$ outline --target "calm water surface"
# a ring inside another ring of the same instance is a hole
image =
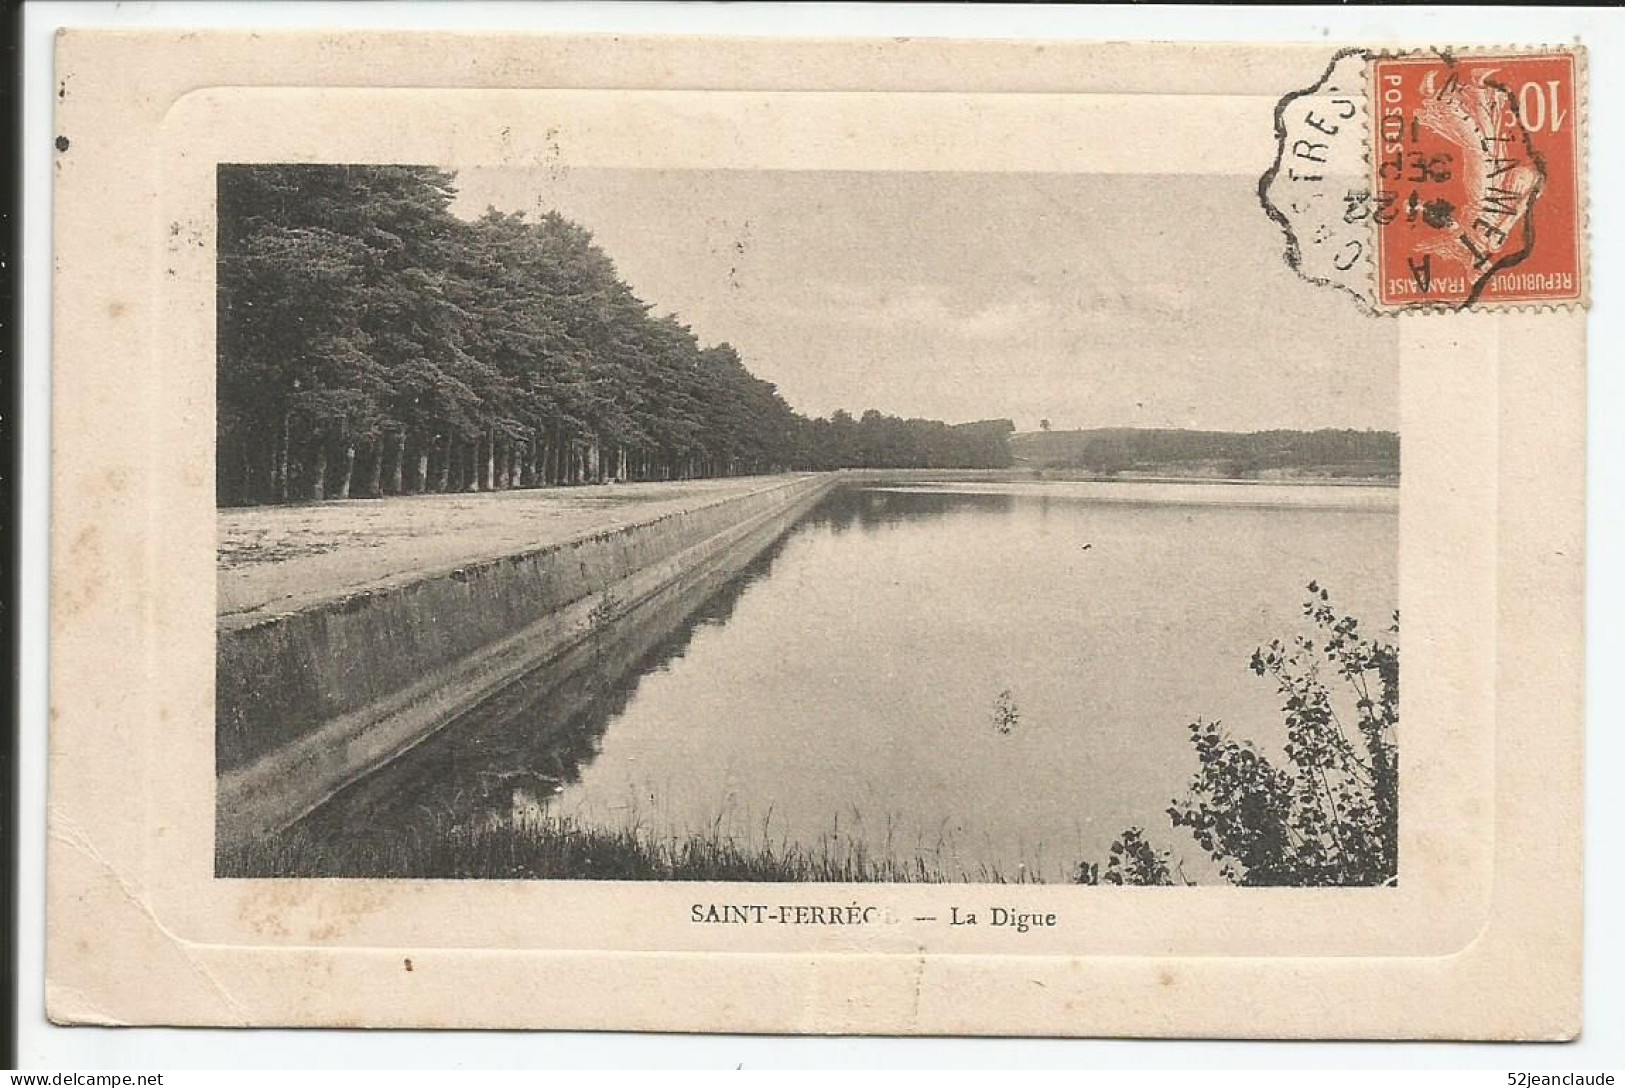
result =
[[[1276,750],[1282,728],[1274,688],[1246,667],[1253,647],[1298,630],[1305,583],[1318,579],[1341,608],[1380,628],[1397,606],[1397,492],[1388,489],[1191,484],[965,484],[846,488],[832,493],[751,566],[682,596],[657,601],[569,660],[542,671],[317,811],[306,823],[316,829],[404,826],[432,811],[461,820],[523,818],[545,812],[612,827],[637,825],[659,834],[715,833],[908,858],[925,854],[952,876],[1065,879],[1079,859],[1103,860],[1112,837],[1134,824],[1175,845],[1164,811],[1195,769],[1186,724],[1212,717]]]

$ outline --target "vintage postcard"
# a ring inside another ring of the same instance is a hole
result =
[[[1580,1031],[1586,173],[1584,49],[1454,50],[1447,41],[1365,47],[423,35],[80,32],[58,39],[49,1014],[60,1023],[539,1028],[825,1033],[1563,1039]]]

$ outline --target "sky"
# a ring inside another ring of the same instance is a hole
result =
[[[1126,426],[1243,430],[1332,427],[1398,429],[1397,322],[1364,315],[1348,295],[1301,281],[1283,262],[1284,236],[1259,208],[1254,179],[1244,177],[1056,174],[555,169],[460,169],[455,213],[472,218],[489,206],[534,214],[554,209],[588,228],[641,298],[690,325],[703,344],[731,342],[755,374],[775,383],[792,406],[813,415],[866,409],[959,422],[1005,416],[1027,431],[1047,418],[1055,429]]]

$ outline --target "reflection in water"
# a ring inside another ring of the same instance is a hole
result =
[[[582,767],[598,755],[605,730],[634,697],[643,678],[680,659],[698,629],[726,623],[741,597],[770,571],[786,540],[781,537],[745,566],[662,591],[615,620],[599,626],[588,640],[505,688],[387,766],[345,789],[300,822],[296,831],[311,837],[392,835],[405,826],[469,827],[491,819],[534,819],[564,787],[580,781]]]
[[[825,528],[835,533],[842,533],[854,527],[873,532],[886,527],[943,517],[955,512],[973,510],[995,513],[1010,511],[1017,500],[1013,495],[981,492],[959,493],[948,491],[896,491],[879,488],[841,488],[831,493],[803,518],[797,527],[802,530]]]
[[[1079,859],[1101,859],[1115,834],[1136,824],[1173,844],[1164,812],[1194,768],[1185,725],[1198,717],[1221,719],[1268,750],[1284,743],[1274,691],[1245,667],[1253,647],[1295,631],[1302,588],[1312,578],[1332,586],[1349,611],[1376,624],[1397,606],[1397,522],[1392,506],[1353,507],[1345,494],[1303,495],[1303,505],[1257,505],[1255,488],[1229,507],[1217,486],[1135,504],[1121,496],[1153,492],[1122,484],[1106,499],[1080,489],[978,486],[974,489],[856,487],[835,490],[751,564],[652,599],[312,813],[297,829],[303,835],[350,842],[559,815],[593,828],[645,827],[673,839],[716,832],[772,843],[858,845],[872,857],[924,858],[952,879],[978,879],[977,873],[1064,879]]]

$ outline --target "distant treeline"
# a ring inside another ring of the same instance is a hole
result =
[[[799,414],[725,342],[704,348],[675,315],[655,316],[622,279],[586,229],[554,213],[532,219],[493,210],[471,223],[451,215],[455,175],[432,168],[397,166],[222,165],[218,174],[218,498],[235,504],[539,486],[610,480],[648,480],[862,466],[1001,467],[1010,464],[1007,420],[961,425],[867,413],[811,420]]]
[[[1015,429],[1011,420],[1001,419],[954,425],[935,420],[889,416],[870,409],[857,419],[841,410],[828,417],[803,421],[803,441],[796,467],[821,470],[844,468],[1005,468],[1013,463],[1007,441]]]
[[[1398,476],[1400,465],[1400,438],[1390,431],[1340,429],[1233,432],[1168,429],[1109,428],[1088,430],[1035,432],[1017,436],[1010,442],[1015,459],[1031,466],[1080,469],[1105,474],[1180,466],[1204,465],[1225,476],[1245,477],[1276,470],[1317,470],[1332,475]]]

